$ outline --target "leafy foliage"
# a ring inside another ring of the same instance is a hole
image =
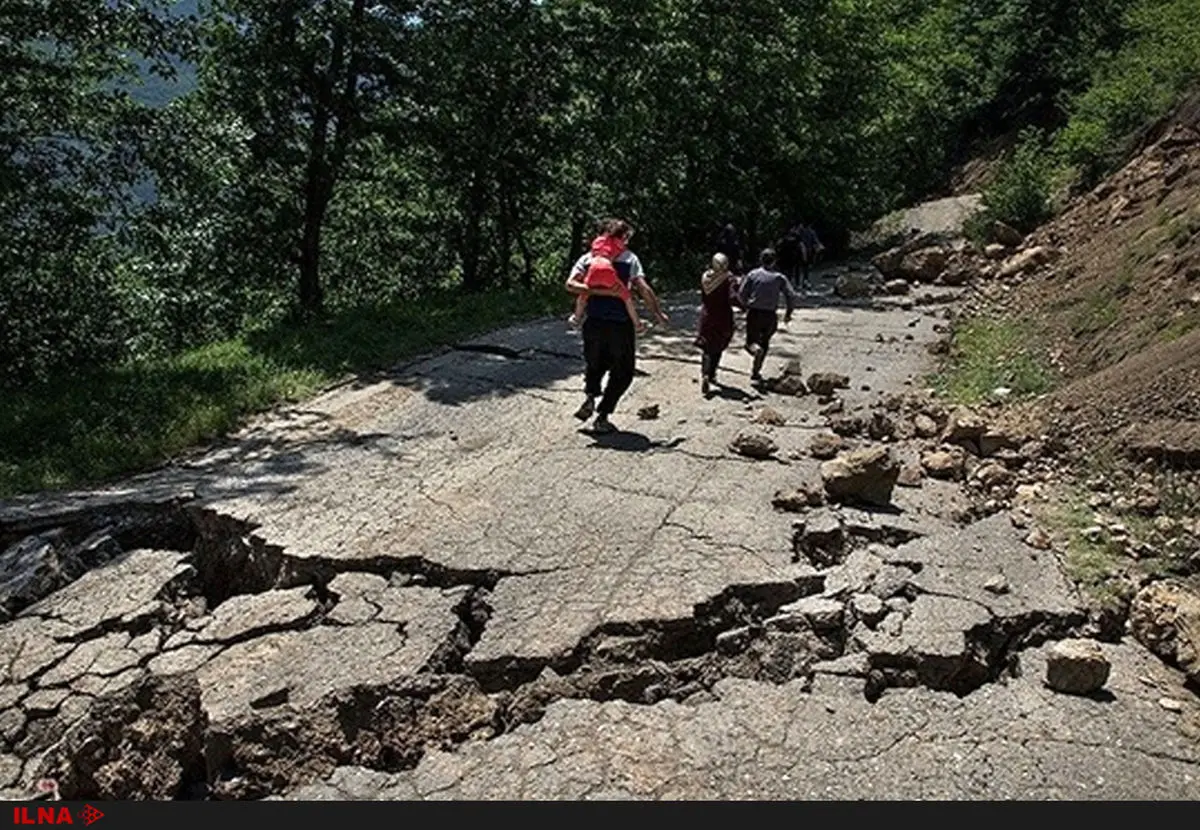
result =
[[[241,365],[263,395],[229,391],[229,415],[207,422],[215,428],[295,387],[288,372],[332,371],[327,360],[297,366],[275,358],[262,331],[285,331],[312,356],[343,354],[341,365],[369,365],[371,350],[395,351],[356,320],[383,321],[426,308],[474,309],[471,320],[504,319],[510,308],[543,309],[546,291],[558,292],[564,271],[601,215],[624,215],[638,228],[635,246],[658,286],[696,277],[719,226],[732,221],[752,247],[766,245],[797,218],[812,222],[831,247],[882,213],[936,190],[981,141],[1034,126],[1046,139],[1023,141],[986,197],[992,213],[1026,229],[1044,218],[1050,175],[1063,163],[1094,177],[1120,157],[1122,139],[1173,102],[1200,70],[1200,0],[658,0],[184,0],[10,0],[0,6],[0,378],[26,400],[68,419],[84,415],[47,402],[97,378],[147,391],[138,366],[178,367],[185,354]],[[137,419],[114,431],[155,458],[177,445]],[[426,342],[456,325],[452,314],[436,327],[411,327]],[[352,333],[353,345],[329,343],[332,331]],[[90,476],[86,463],[61,480]]]

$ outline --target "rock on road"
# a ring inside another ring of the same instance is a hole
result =
[[[1200,795],[1197,707],[1176,673],[1130,642],[1102,644],[1112,675],[1099,695],[1064,696],[1043,685],[1045,646],[1076,633],[1084,621],[1078,600],[1050,552],[1029,548],[1003,515],[964,526],[954,519],[965,498],[957,481],[930,478],[896,489],[889,511],[823,504],[801,514],[773,509],[775,495],[821,480],[808,442],[829,430],[818,396],[759,393],[748,384],[749,357],[734,344],[723,363],[717,395],[702,398],[692,337],[696,298],[671,303],[672,326],[641,339],[638,376],[614,417],[618,435],[588,435],[571,416],[582,396],[578,335],[557,319],[506,329],[274,415],[197,459],[97,493],[15,500],[0,506],[0,539],[7,553],[41,563],[0,627],[0,787],[16,794],[51,776],[67,797],[622,799],[998,798],[1197,799]],[[851,379],[837,394],[844,413],[881,411],[930,369],[938,306],[833,303],[819,293],[781,330],[766,365],[768,376],[796,357],[804,375],[831,371]],[[730,452],[735,437],[748,431],[766,434],[778,449],[762,461]],[[919,443],[911,435],[883,441],[904,464],[919,466]],[[1186,702],[1178,712],[1157,705],[1165,694]],[[656,405],[658,417],[639,419],[639,409]],[[863,434],[850,445],[880,445]]]

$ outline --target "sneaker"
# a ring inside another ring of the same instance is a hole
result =
[[[604,414],[600,414],[596,418],[593,423],[592,431],[597,434],[608,434],[615,433],[618,429],[608,419]]]
[[[761,350],[760,344],[754,343],[748,343],[745,347],[746,351],[753,356],[757,356]]]
[[[581,421],[586,421],[591,417],[595,409],[595,399],[588,395],[575,414],[575,418]]]

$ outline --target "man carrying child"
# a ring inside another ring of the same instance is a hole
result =
[[[585,362],[585,400],[574,415],[585,422],[595,413],[593,432],[610,433],[617,429],[609,420],[621,397],[632,383],[636,366],[636,327],[626,303],[626,294],[635,288],[658,322],[665,324],[668,320],[655,294],[646,281],[640,260],[627,246],[634,229],[624,220],[609,219],[601,223],[600,236],[619,240],[624,248],[610,262],[621,285],[618,289],[589,289],[585,279],[593,257],[590,251],[577,260],[566,282],[566,289],[573,294],[586,296],[582,333]],[[601,387],[605,374],[608,382]]]

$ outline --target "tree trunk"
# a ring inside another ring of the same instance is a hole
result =
[[[583,235],[587,220],[585,215],[581,212],[575,214],[572,220],[565,270],[568,273],[573,266],[575,262],[583,253]]]
[[[527,289],[532,289],[535,281],[535,271],[532,252],[525,237],[524,232],[518,223],[516,234],[517,244],[521,254],[523,263],[522,276],[522,285]]]
[[[469,189],[464,221],[463,245],[460,254],[462,266],[462,286],[465,291],[472,293],[482,291],[485,286],[485,280],[480,268],[482,241],[482,225],[486,202],[486,196],[483,176],[475,171]]]
[[[306,317],[318,316],[323,309],[324,296],[320,278],[320,257],[321,231],[331,189],[330,172],[327,164],[326,153],[329,111],[318,103],[309,143],[309,155],[304,186],[303,226],[300,245],[299,264],[299,299],[301,314]]]
[[[321,240],[324,221],[333,192],[335,182],[348,150],[361,51],[347,42],[361,26],[366,0],[354,0],[350,19],[345,25],[335,27],[329,65],[324,73],[314,73],[314,109],[304,187],[303,225],[299,252],[299,302],[302,315],[311,318],[319,315],[324,310],[324,292],[320,275]],[[341,93],[334,100],[334,91],[339,74],[343,76]],[[335,125],[336,133],[332,149],[328,146],[330,125]]]

